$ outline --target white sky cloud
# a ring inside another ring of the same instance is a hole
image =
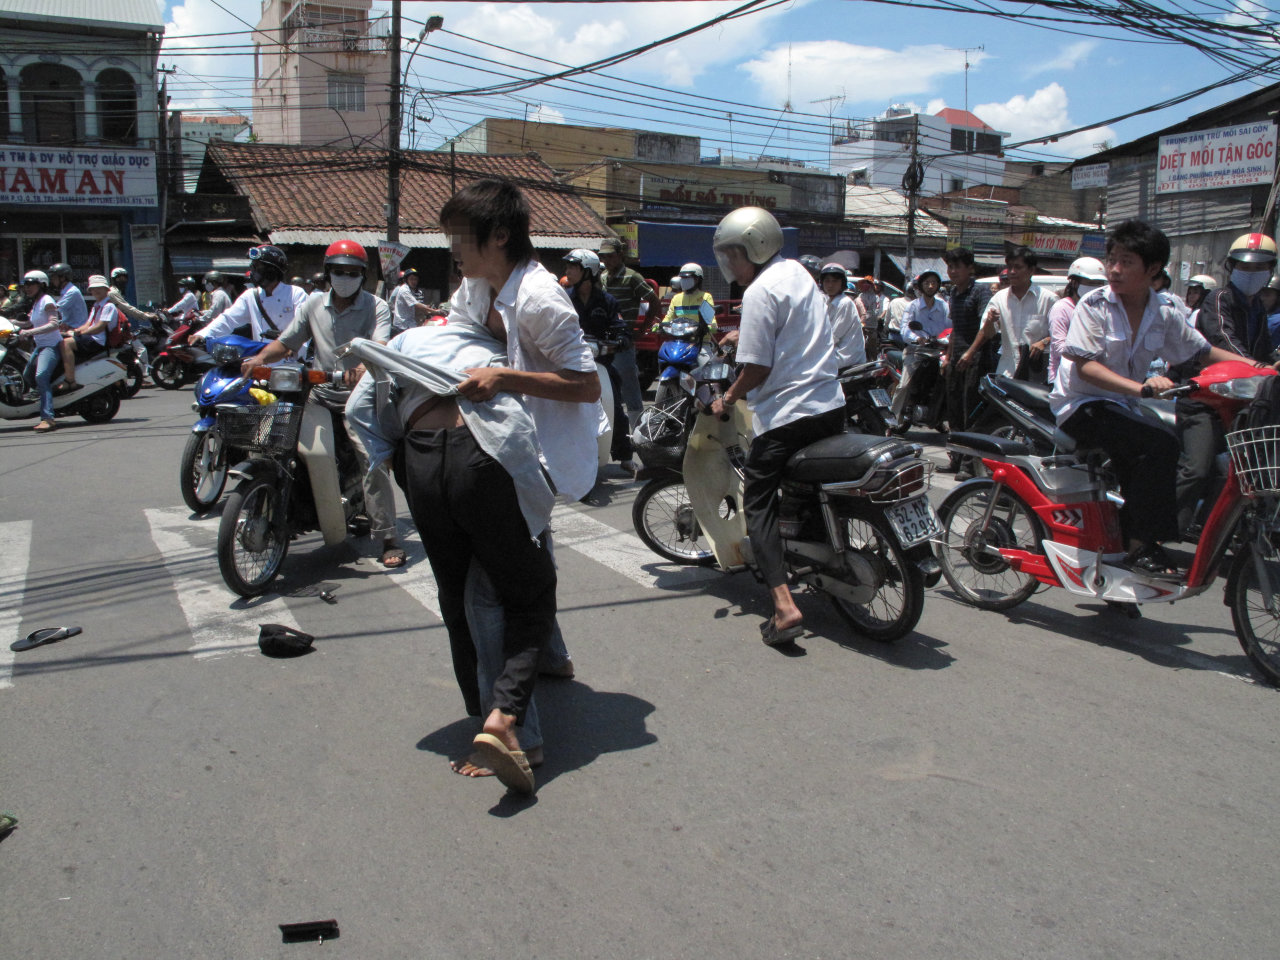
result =
[[[1002,103],[987,103],[974,106],[972,112],[993,128],[1010,133],[1012,141],[1019,141],[1068,129],[1077,125],[1070,117],[1067,93],[1060,84],[1055,82],[1037,90],[1029,96],[1019,94]],[[1097,142],[1115,138],[1115,132],[1104,125],[1044,146],[1044,151],[1072,156],[1084,156],[1095,151]]]
[[[161,64],[176,66],[177,72],[167,78],[173,108],[193,108],[203,110],[223,110],[233,107],[247,112],[253,74],[253,57],[247,53],[209,49],[218,46],[249,43],[248,35],[233,32],[248,29],[209,0],[187,0],[172,8],[160,57]],[[260,0],[221,0],[226,8],[250,24],[256,24],[261,14]],[[219,36],[220,31],[230,35]]]
[[[1092,40],[1084,40],[1068,45],[1060,50],[1057,56],[1049,60],[1033,64],[1026,71],[1028,76],[1041,74],[1050,72],[1059,73],[1072,70],[1087,60],[1089,56],[1098,45],[1098,41]]]
[[[902,102],[906,96],[933,93],[945,79],[964,74],[965,53],[937,44],[907,47],[901,50],[864,46],[831,40],[775,46],[740,66],[755,80],[761,102],[780,105],[788,98],[788,74],[790,70],[790,98],[794,109],[812,110],[811,101],[843,93],[848,104],[872,105],[875,114],[893,102]],[[980,52],[970,56],[971,69],[989,57]]]

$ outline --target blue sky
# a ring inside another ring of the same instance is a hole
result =
[[[523,53],[574,66],[650,43],[738,6],[720,2],[548,4],[429,3],[404,0],[405,35],[412,38],[430,13],[444,15],[446,32],[432,34],[415,57],[408,86],[425,91],[415,111],[416,146],[433,148],[487,114],[640,128],[703,136],[703,153],[767,154],[798,157],[820,167],[825,157],[823,130],[828,120],[874,116],[895,102],[929,111],[965,105],[965,60],[968,56],[968,107],[990,125],[1020,141],[1095,122],[1225,79],[1229,70],[1187,46],[1124,42],[1119,31],[1083,24],[1068,34],[993,18],[842,0],[797,0],[709,29],[593,76],[555,86],[535,86],[511,95],[458,97],[447,92],[490,85],[506,78],[476,68],[518,75],[557,69]],[[175,107],[247,109],[252,70],[243,21],[257,23],[260,0],[217,0],[186,0],[166,5],[167,39],[160,60],[177,68],[169,83]],[[1039,159],[1088,155],[1100,141],[1124,142],[1280,79],[1224,86],[1185,104],[1090,131],[1049,146],[1030,147],[1022,155]],[[1221,0],[1219,16],[1261,16],[1275,18],[1254,0]],[[389,5],[375,2],[375,14]]]

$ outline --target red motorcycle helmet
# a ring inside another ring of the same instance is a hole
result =
[[[356,266],[367,270],[368,264],[368,257],[363,246],[356,241],[349,239],[343,239],[334,242],[326,250],[324,263],[326,267],[338,265],[345,266]]]

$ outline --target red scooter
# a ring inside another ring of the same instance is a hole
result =
[[[946,497],[938,511],[942,527],[938,555],[947,581],[964,602],[983,609],[1004,610],[1022,603],[1043,585],[1061,587],[1078,596],[1124,606],[1137,615],[1136,603],[1177,601],[1206,591],[1223,568],[1227,571],[1225,601],[1231,606],[1236,633],[1246,654],[1267,682],[1280,686],[1280,463],[1280,424],[1236,429],[1237,421],[1275,370],[1235,361],[1213,364],[1176,392],[1213,407],[1225,429],[1231,458],[1219,457],[1222,470],[1202,509],[1204,524],[1191,565],[1180,581],[1153,578],[1121,565],[1125,557],[1116,496],[1104,477],[1096,452],[1074,451],[1069,438],[1057,433],[1059,455],[1042,458],[1021,442],[973,433],[952,433],[947,447],[959,454],[980,458],[991,474],[959,485]]]
[[[198,314],[192,309],[183,317],[183,321],[168,337],[164,346],[152,360],[150,369],[152,380],[160,387],[170,390],[176,390],[193,381],[205,371],[216,365],[211,355],[202,349],[190,345],[190,339],[197,329]]]

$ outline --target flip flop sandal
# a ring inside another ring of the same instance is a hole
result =
[[[385,568],[392,569],[404,566],[407,556],[403,548],[396,547],[384,551],[380,561]]]
[[[512,790],[524,794],[532,794],[535,789],[535,780],[524,751],[512,751],[498,737],[482,732],[473,739],[473,746],[484,760],[484,765],[494,772],[499,781]]]
[[[23,639],[16,641],[10,645],[10,649],[15,652],[22,652],[45,644],[59,641],[80,634],[83,630],[78,625],[69,627],[47,628],[36,630]]]
[[[1145,552],[1133,558],[1129,562],[1130,569],[1146,578],[1168,582],[1181,582],[1183,578],[1182,573],[1173,564],[1163,550]]]
[[[797,624],[781,630],[778,629],[772,616],[760,628],[763,642],[770,646],[776,646],[794,640],[804,632],[803,624]]]

